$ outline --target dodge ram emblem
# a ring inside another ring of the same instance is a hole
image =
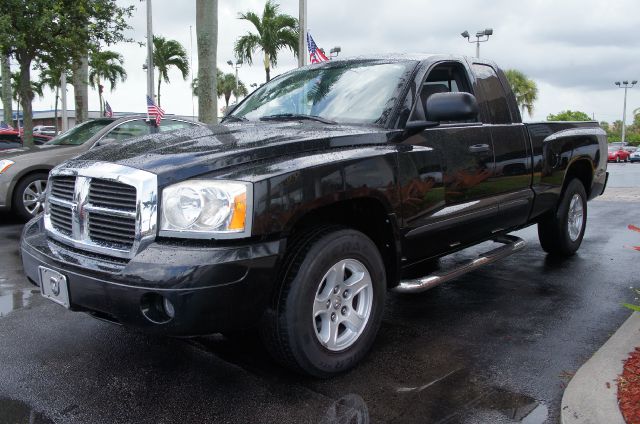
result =
[[[52,293],[56,296],[58,296],[60,293],[60,284],[58,279],[54,277],[51,277],[50,280],[50,285]]]

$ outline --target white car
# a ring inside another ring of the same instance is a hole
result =
[[[631,153],[630,158],[630,162],[640,162],[640,148]]]

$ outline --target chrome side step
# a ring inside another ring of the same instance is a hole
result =
[[[508,256],[522,249],[527,244],[524,240],[515,236],[509,235],[505,235],[494,239],[494,241],[505,245],[480,255],[479,257],[449,271],[440,274],[436,273],[422,278],[410,280],[404,280],[396,287],[392,289],[394,292],[403,293],[416,293],[425,291],[488,264],[495,262]]]

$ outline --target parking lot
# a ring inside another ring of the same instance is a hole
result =
[[[189,339],[152,337],[93,319],[84,314],[71,312],[42,298],[38,290],[23,277],[18,253],[21,223],[7,215],[0,215],[0,422],[62,423],[279,422],[343,423],[392,422],[526,422],[530,423],[557,422],[563,390],[573,373],[595,352],[631,313],[620,304],[634,301],[633,287],[639,286],[638,265],[640,253],[630,247],[640,245],[640,235],[627,229],[629,224],[640,226],[640,164],[610,164],[609,192],[603,198],[590,202],[587,232],[580,252],[570,259],[558,261],[546,256],[539,246],[535,226],[517,233],[529,243],[522,251],[506,259],[417,296],[388,294],[385,317],[373,350],[358,368],[337,378],[321,381],[294,375],[275,364],[253,336],[231,340],[219,335]]]

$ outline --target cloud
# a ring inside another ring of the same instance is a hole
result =
[[[390,52],[425,52],[475,55],[475,46],[466,42],[459,34],[466,29],[471,33],[491,26],[495,31],[489,41],[481,44],[481,56],[495,60],[501,67],[520,69],[537,82],[540,89],[540,99],[536,107],[535,120],[564,109],[576,109],[596,114],[596,119],[615,120],[622,111],[621,92],[612,83],[621,79],[640,79],[640,38],[634,35],[640,10],[640,3],[636,0],[618,0],[614,3],[591,0],[530,0],[526,2],[507,0],[484,1],[462,0],[447,2],[369,0],[356,2],[341,0],[309,0],[308,5],[308,26],[318,44],[326,49],[340,45],[343,57]],[[155,33],[180,41],[190,51],[191,46],[190,25],[193,33],[193,67],[197,72],[195,1],[153,0]],[[105,93],[115,110],[144,111],[145,74],[141,66],[145,59],[145,49],[134,44],[114,46],[125,58],[129,79],[113,93]],[[237,37],[253,29],[251,24],[237,19],[239,11],[253,10],[260,15],[265,3],[261,0],[240,0],[232,2],[219,1],[219,24],[218,65],[224,72],[232,72],[226,61],[233,58],[233,45]],[[190,115],[193,111],[189,81],[184,81],[176,71],[170,74],[171,84],[163,86],[163,106],[170,112]],[[137,9],[131,23],[134,28],[130,35],[138,41],[145,41],[146,20],[145,3],[131,0],[118,0],[121,5],[135,5]],[[259,52],[252,66],[244,65],[239,71],[240,78],[247,84],[263,82],[265,77]],[[274,76],[296,66],[297,62],[290,51],[282,51]],[[297,16],[298,0],[280,0],[281,12]],[[637,88],[629,92],[629,111],[640,106],[640,93]],[[53,96],[48,95],[43,101],[36,101],[36,108],[47,108],[53,104]],[[92,92],[89,107],[98,109],[97,93]]]

